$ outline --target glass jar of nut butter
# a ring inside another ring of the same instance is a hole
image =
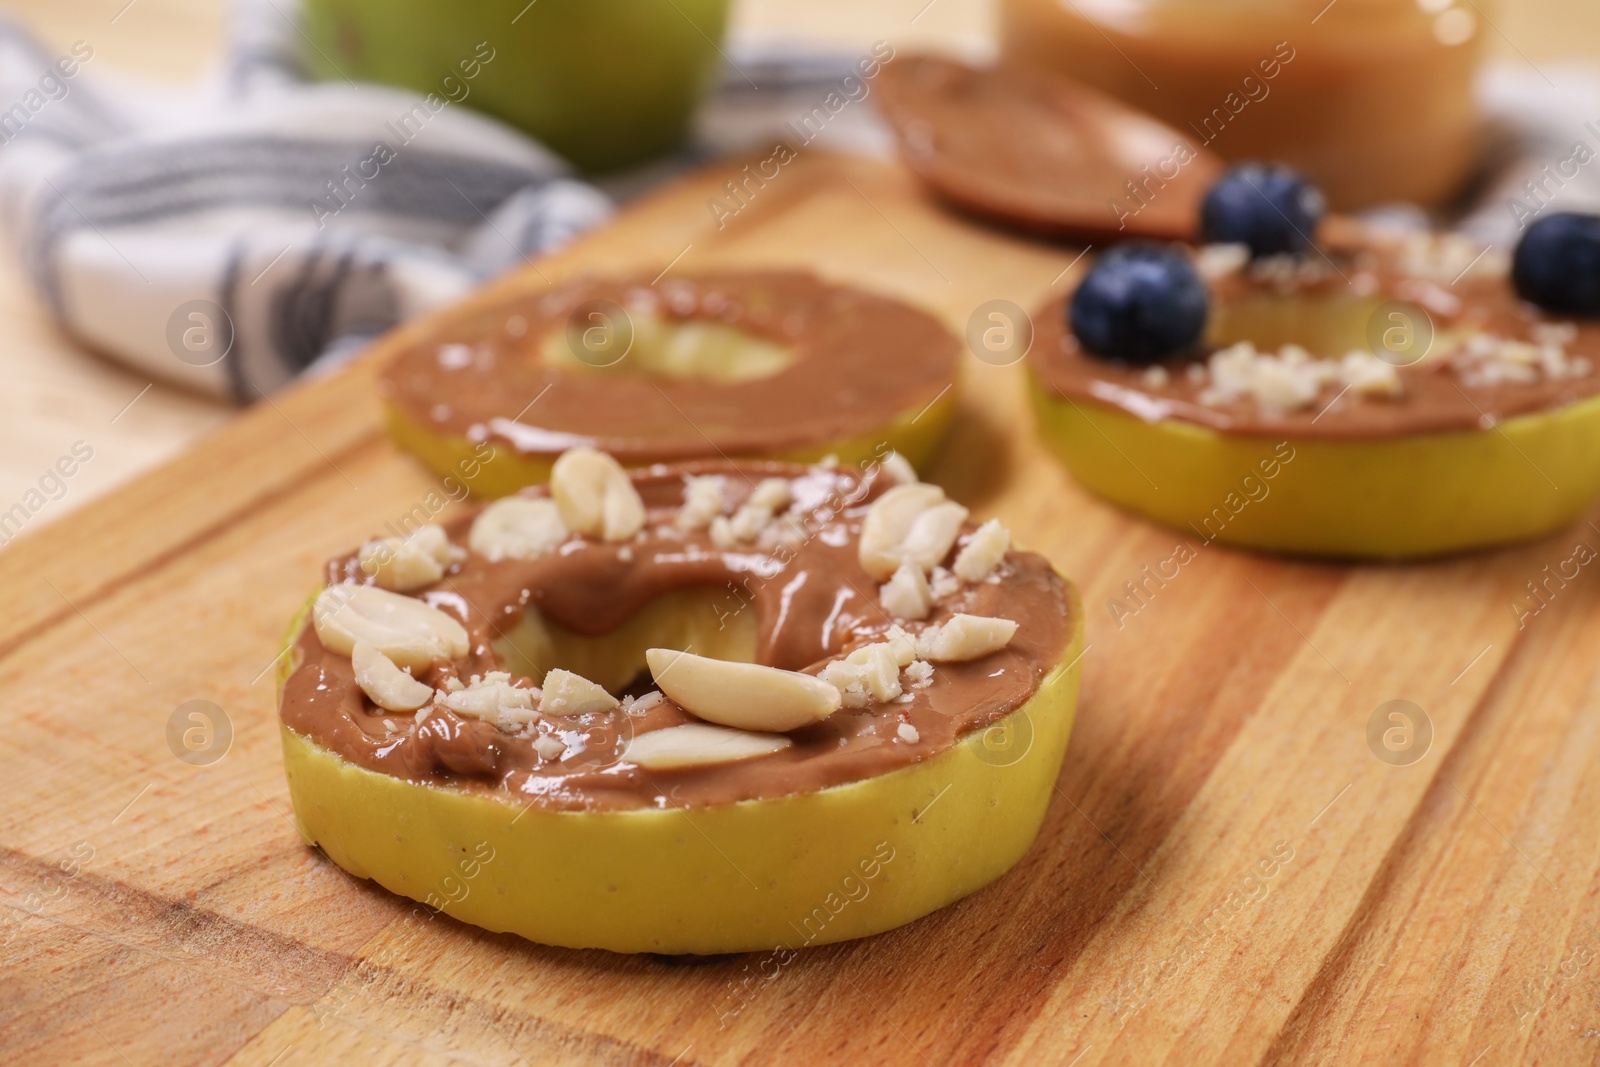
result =
[[[1459,190],[1473,163],[1479,127],[1471,86],[1486,30],[1481,0],[1002,0],[1002,62],[1040,65],[1102,89],[1165,121],[1228,160],[1276,160],[1304,170],[1320,184],[1334,208],[1348,209],[1397,200],[1435,204]]]

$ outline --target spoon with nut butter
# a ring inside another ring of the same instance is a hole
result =
[[[1141,238],[1193,240],[1202,199],[1225,165],[1192,138],[1096,90],[1052,74],[1014,66],[981,68],[934,55],[909,55],[885,65],[879,79],[881,109],[896,134],[905,164],[939,196],[962,211],[1009,227],[1048,236],[1093,241]]]

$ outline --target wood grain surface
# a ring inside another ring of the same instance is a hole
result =
[[[352,546],[424,497],[435,483],[380,435],[369,360],[256,406],[179,457],[0,552],[0,675],[0,1060],[19,1063],[730,1063],[807,1062],[1140,1064],[1589,1062],[1600,1049],[1600,839],[1600,580],[1585,565],[1534,614],[1525,586],[1600,537],[1589,524],[1522,548],[1413,566],[1334,566],[1243,554],[1153,527],[1087,497],[1043,452],[1022,407],[1022,369],[966,359],[957,426],[931,476],[981,516],[996,514],[1081,584],[1091,621],[1080,718],[1041,837],[1000,882],[909,927],[865,941],[808,951],[779,969],[748,956],[691,961],[554,950],[436,918],[341,872],[301,842],[292,826],[278,748],[271,669],[280,634],[327,556]],[[720,231],[705,204],[727,175],[715,170],[656,195],[574,249],[501,284],[526,287],[583,268],[798,264],[928,305],[960,332],[979,303],[1002,298],[1031,308],[1069,281],[1076,252],[996,235],[939,212],[897,167],[804,153]],[[1374,711],[1392,699],[1414,702],[1432,738],[1384,761],[1367,738]],[[232,733],[211,737],[213,762],[180,762],[185,703],[214,702]],[[1134,601],[1126,590],[1183,543],[1195,557]]]

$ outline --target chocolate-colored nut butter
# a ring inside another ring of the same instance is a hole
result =
[[[903,160],[928,185],[959,208],[1006,225],[1057,236],[1096,241],[1140,236],[1173,239],[1192,238],[1197,230],[1200,204],[1208,188],[1223,171],[1223,163],[1188,136],[1085,85],[1016,65],[979,69],[945,57],[903,56],[885,66],[878,80],[881,108],[898,136]]]
[[[1481,431],[1513,417],[1552,410],[1600,394],[1600,321],[1552,317],[1517,298],[1502,271],[1464,271],[1454,280],[1408,270],[1403,240],[1382,240],[1347,227],[1299,261],[1289,282],[1269,267],[1243,269],[1212,281],[1212,313],[1233,303],[1354,298],[1357,308],[1394,301],[1425,310],[1434,335],[1430,352],[1416,362],[1396,367],[1401,389],[1399,397],[1369,396],[1332,387],[1309,406],[1284,411],[1265,407],[1249,397],[1209,403],[1201,401],[1208,381],[1193,370],[1212,354],[1209,348],[1166,360],[1162,380],[1152,380],[1149,369],[1102,359],[1084,351],[1066,324],[1065,307],[1070,294],[1052,301],[1035,314],[1035,342],[1029,356],[1032,372],[1047,391],[1066,398],[1111,406],[1149,422],[1175,418],[1231,434],[1332,440],[1385,439],[1414,434]],[[1537,343],[1540,330],[1552,327],[1571,331],[1563,346],[1578,371],[1567,376],[1535,375],[1529,380],[1473,381],[1453,354],[1474,337],[1490,335],[1515,343]]]
[[[1074,602],[1066,582],[1036,553],[1012,550],[986,579],[961,584],[936,600],[927,624],[942,622],[956,612],[1013,619],[1020,625],[1007,647],[973,661],[935,664],[930,685],[908,688],[911,700],[842,708],[818,724],[793,731],[791,748],[744,762],[669,771],[647,771],[618,757],[629,736],[696,720],[667,699],[653,700],[631,718],[625,708],[573,718],[544,717],[530,732],[513,733],[435,704],[420,716],[376,710],[354,681],[351,660],[324,648],[309,622],[294,644],[295,668],[284,685],[280,714],[287,727],[362,767],[419,783],[498,792],[554,809],[603,810],[712,804],[809,792],[882,774],[935,755],[1022,706],[1063,658],[1074,628]],[[660,466],[632,475],[647,509],[647,524],[633,539],[610,543],[573,535],[558,549],[537,559],[491,561],[472,553],[451,567],[442,580],[414,594],[463,621],[472,649],[461,662],[438,661],[418,677],[435,687],[499,668],[491,642],[514,627],[530,604],[552,621],[585,636],[605,635],[661,594],[693,587],[707,592],[702,610],[721,620],[749,611],[758,625],[757,662],[816,674],[830,660],[882,637],[895,622],[879,605],[877,583],[860,567],[857,544],[868,505],[889,486],[876,464],[863,471],[743,461]],[[752,542],[719,549],[704,529],[681,530],[675,523],[688,475],[724,475],[729,506],[737,507],[763,478],[787,477],[804,537],[766,549]],[[352,555],[329,563],[327,581],[368,581]],[[541,758],[534,741],[552,730],[569,751],[565,758]],[[466,545],[474,511],[446,526],[452,543]],[[970,523],[951,552],[958,553],[973,531]]]
[[[381,375],[380,394],[406,419],[438,434],[495,444],[525,455],[550,456],[580,445],[606,451],[627,465],[722,456],[822,454],[839,441],[880,432],[898,416],[922,410],[955,380],[959,343],[937,318],[898,300],[822,280],[806,272],[773,270],[625,279],[580,278],[539,294],[521,294],[484,306],[469,303],[395,358]],[[643,319],[724,324],[787,351],[793,358],[773,374],[729,381],[651,375],[629,362],[627,339]],[[564,366],[551,363],[542,350],[552,336],[571,337],[580,348],[587,329],[610,331],[610,340]]]

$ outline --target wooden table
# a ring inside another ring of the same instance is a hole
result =
[[[1600,528],[1583,525],[1537,545],[1409,567],[1319,565],[1206,548],[1132,614],[1126,587],[1181,539],[1090,499],[1043,453],[1020,409],[1022,372],[967,360],[957,431],[930,475],[983,517],[994,513],[1080,583],[1091,614],[1081,715],[1040,840],[1011,874],[965,901],[886,936],[812,951],[746,995],[747,957],[691,962],[550,950],[439,919],[424,923],[388,893],[352,880],[301,844],[288,817],[269,671],[282,629],[325,559],[409,509],[434,483],[380,435],[368,362],[239,414],[196,447],[0,551],[0,672],[6,679],[0,737],[0,1060],[7,1062],[201,1063],[836,1062],[957,1063],[1548,1063],[1600,1060],[1600,840],[1600,583],[1586,566],[1534,614],[1525,588],[1584,544],[1600,549]],[[725,176],[713,173],[666,191],[541,268],[553,276],[584,267],[801,263],[926,304],[959,331],[978,304],[999,297],[1030,307],[1069,282],[1073,253],[996,235],[939,212],[898,169],[805,153],[723,231],[704,207]],[[179,760],[190,700],[220,708],[210,763]],[[1382,742],[1393,700],[1412,702],[1419,732]],[[71,351],[33,323],[32,352]]]

